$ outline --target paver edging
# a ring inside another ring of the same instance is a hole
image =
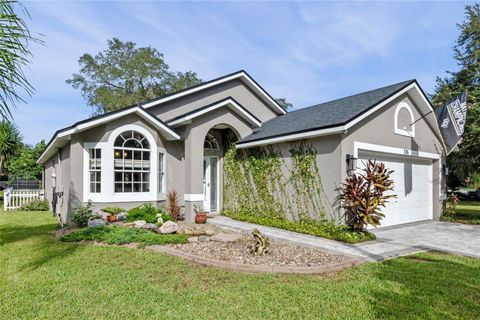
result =
[[[224,261],[216,260],[199,256],[169,247],[158,245],[151,245],[144,248],[148,250],[160,252],[172,255],[203,265],[244,272],[257,273],[275,273],[318,274],[330,274],[344,269],[362,264],[368,261],[362,259],[352,259],[348,261],[332,264],[305,267],[297,266],[277,266],[245,264]]]

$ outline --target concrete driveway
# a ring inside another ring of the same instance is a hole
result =
[[[378,254],[384,258],[394,256],[421,250],[435,250],[476,257],[480,258],[480,226],[434,221],[426,221],[401,226],[381,228],[376,230],[371,231],[377,235],[377,241],[370,244],[368,243],[357,245],[358,249],[364,250],[372,254]]]

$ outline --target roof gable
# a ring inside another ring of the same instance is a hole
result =
[[[261,127],[262,122],[232,97],[229,97],[213,103],[180,116],[172,119],[167,122],[167,124],[173,127],[188,123],[193,119],[218,109],[226,107],[230,109],[241,117],[253,126],[256,127]]]
[[[210,88],[229,81],[237,79],[241,81],[251,90],[257,94],[262,100],[265,103],[277,114],[282,115],[287,113],[267,91],[265,91],[246,71],[242,70],[199,84],[179,91],[174,93],[163,96],[153,100],[147,101],[141,104],[146,109],[186,96],[190,94]]]
[[[43,154],[39,158],[37,162],[41,164],[50,158],[56,151],[56,149],[61,147],[69,141],[72,134],[79,133],[122,117],[134,113],[155,127],[168,140],[179,140],[180,136],[168,125],[146,110],[139,106],[134,105],[129,107],[118,110],[94,117],[78,122],[71,126],[58,130],[49,142]]]

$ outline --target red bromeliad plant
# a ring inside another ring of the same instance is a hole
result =
[[[346,211],[347,224],[355,231],[364,231],[368,224],[375,227],[379,226],[381,219],[385,216],[379,209],[385,206],[388,200],[397,196],[393,194],[386,194],[386,192],[393,190],[393,181],[390,177],[393,171],[386,169],[384,163],[378,163],[372,160],[368,160],[366,167],[362,173],[354,173],[346,179],[345,183],[342,183],[341,194],[340,199],[343,200],[342,206]]]

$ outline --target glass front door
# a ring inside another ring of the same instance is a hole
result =
[[[218,212],[218,190],[219,192],[218,183],[218,157],[204,157],[203,166],[203,187],[204,201],[203,205],[205,210],[209,212]]]

